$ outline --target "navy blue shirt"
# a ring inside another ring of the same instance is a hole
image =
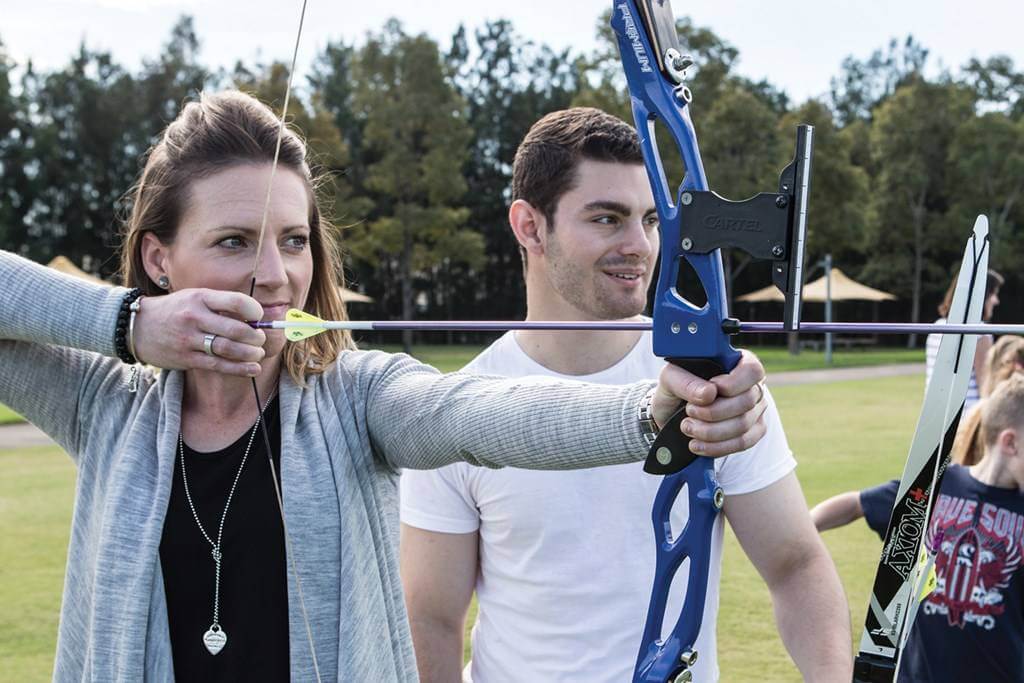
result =
[[[945,473],[933,510],[927,538],[928,546],[936,550],[937,588],[922,602],[905,649],[898,680],[902,683],[953,681],[1018,682],[1024,680],[1024,571],[1021,567],[1024,554],[1024,495],[1019,490],[991,487],[973,478],[966,467],[951,464]],[[899,483],[895,480],[861,492],[860,499],[867,524],[884,539]]]

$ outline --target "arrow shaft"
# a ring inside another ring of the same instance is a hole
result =
[[[394,331],[403,330],[426,331],[496,331],[519,330],[592,330],[615,331],[646,331],[652,329],[649,321],[404,321],[327,321],[317,322],[295,321],[261,321],[250,324],[257,329],[312,329],[370,331]],[[976,325],[921,323],[844,323],[802,322],[798,331],[805,333],[866,334],[1013,334],[1024,335],[1024,324],[980,324]],[[739,322],[736,331],[743,333],[786,333],[782,322]]]

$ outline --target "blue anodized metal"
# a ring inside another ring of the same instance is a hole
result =
[[[661,73],[635,0],[614,0],[611,23],[618,40],[636,124],[661,226],[661,261],[653,311],[653,344],[655,354],[686,366],[685,360],[714,359],[725,371],[734,368],[741,357],[720,327],[728,312],[721,253],[689,254],[683,249],[679,207],[684,191],[709,189],[682,87]],[[680,472],[665,476],[656,496],[652,516],[657,545],[656,572],[644,631],[633,682],[668,682],[687,667],[680,662],[695,648],[703,617],[708,581],[712,536],[721,501],[716,501],[717,483],[712,459],[699,457]],[[667,128],[685,164],[686,174],[677,193],[670,188],[658,153],[654,123],[659,119]],[[666,636],[662,638],[667,600],[676,574],[688,558],[686,593],[680,616]],[[677,291],[676,284],[683,258],[689,262],[704,288],[708,301],[702,306],[695,306]],[[669,514],[685,486],[689,504],[689,518],[679,538],[673,538]]]

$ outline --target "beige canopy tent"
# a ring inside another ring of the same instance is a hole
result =
[[[831,272],[831,301],[851,300],[874,301],[884,301],[897,300],[895,296],[886,292],[872,288],[857,282],[849,277],[838,268],[832,267]],[[783,294],[773,285],[738,297],[737,301],[748,302],[784,302]],[[825,302],[828,296],[826,277],[822,277],[805,285],[803,289],[803,301],[808,302]]]
[[[96,284],[109,285],[112,284],[84,271],[78,267],[69,259],[63,255],[59,255],[50,261],[47,266],[61,272]]]
[[[373,298],[368,296],[343,287],[339,287],[340,294],[343,302],[347,304],[350,303],[373,303]]]

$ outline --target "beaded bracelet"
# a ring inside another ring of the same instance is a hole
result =
[[[133,305],[142,295],[142,289],[135,288],[128,291],[123,298],[118,314],[114,337],[116,354],[124,363],[133,365],[138,362],[129,344],[130,317],[134,317]]]

